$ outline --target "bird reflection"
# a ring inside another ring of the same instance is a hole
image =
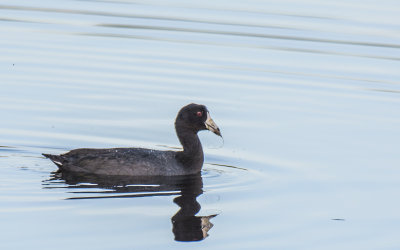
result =
[[[80,174],[63,172],[59,173],[54,172],[49,180],[44,181],[45,188],[61,188],[76,189],[77,191],[69,192],[78,195],[67,199],[93,199],[116,198],[127,198],[157,196],[163,196],[180,195],[173,200],[180,208],[176,214],[171,217],[174,235],[176,241],[199,241],[205,239],[208,235],[208,231],[214,226],[209,220],[217,215],[215,214],[204,216],[195,216],[200,211],[201,207],[196,198],[203,193],[203,185],[202,178],[200,174],[184,176],[161,176],[151,177],[143,176],[137,177],[115,176],[104,176],[89,174]],[[69,186],[55,186],[59,181]],[[84,187],[85,191],[78,191]],[[86,191],[91,188],[95,191]]]

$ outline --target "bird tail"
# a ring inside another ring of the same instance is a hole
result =
[[[41,154],[44,156],[49,159],[60,168],[62,168],[64,160],[63,160],[62,156],[58,155],[46,154]]]

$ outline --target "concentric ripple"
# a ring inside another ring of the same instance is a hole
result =
[[[236,190],[250,189],[262,180],[264,174],[255,170],[235,166],[212,163],[206,163],[203,167],[202,176],[203,178],[205,191],[229,191],[233,192]]]

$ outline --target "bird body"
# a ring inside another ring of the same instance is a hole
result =
[[[182,167],[175,159],[175,151],[163,151],[141,148],[121,148],[99,149],[91,149],[83,148],[81,149],[76,149],[62,155],[51,155],[43,154],[48,158],[52,160],[62,171],[67,171],[98,174],[103,175],[126,175],[135,176],[144,173],[147,175],[170,175],[170,173],[179,173]]]

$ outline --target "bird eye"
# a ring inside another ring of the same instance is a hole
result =
[[[195,114],[199,117],[201,117],[203,114],[203,112],[201,111],[199,111]]]

